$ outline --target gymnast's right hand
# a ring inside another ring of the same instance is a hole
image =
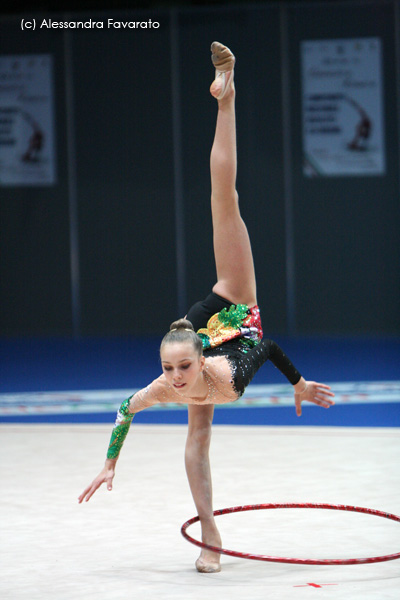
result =
[[[84,499],[87,502],[91,497],[103,483],[107,483],[107,488],[110,492],[112,489],[112,485],[113,479],[115,475],[115,471],[116,459],[107,459],[104,467],[100,473],[93,481],[83,492],[78,498],[79,503],[82,503]]]

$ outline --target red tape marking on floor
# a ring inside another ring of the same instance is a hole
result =
[[[320,588],[324,586],[331,585],[339,585],[337,584],[320,584],[312,583],[308,583],[304,585],[300,585],[294,586],[292,587],[305,587],[309,586],[317,588]]]

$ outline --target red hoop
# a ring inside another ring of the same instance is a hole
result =
[[[194,539],[187,534],[186,529],[191,525],[200,520],[197,515],[182,525],[181,530],[182,535],[190,542],[198,546],[212,551],[218,553],[240,558],[272,562],[312,565],[344,565],[374,563],[394,560],[400,558],[400,553],[382,556],[366,558],[342,559],[308,559],[277,557],[244,553],[212,546]],[[230,513],[267,509],[290,508],[301,508],[324,509],[347,511],[362,513],[378,516],[400,522],[400,517],[392,514],[372,509],[345,505],[298,503],[287,503],[283,504],[265,504],[247,505],[215,510],[213,516],[218,516]]]

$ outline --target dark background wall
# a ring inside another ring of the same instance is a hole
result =
[[[57,184],[50,187],[0,187],[0,335],[84,335],[159,334],[194,301],[207,294],[215,279],[211,241],[209,161],[217,104],[208,94],[213,72],[209,58],[209,44],[216,38],[233,48],[238,58],[236,72],[238,128],[238,185],[242,211],[252,239],[258,279],[258,294],[267,333],[400,334],[399,87],[398,1],[373,2],[276,2],[213,7],[183,7],[69,14],[67,19],[159,20],[158,30],[58,30],[20,31],[20,15],[4,15],[1,22],[0,54],[50,53],[54,56],[57,157]],[[302,173],[300,46],[301,40],[378,36],[383,43],[386,175],[378,177],[305,178]],[[66,20],[62,13],[33,13],[54,20]]]
[[[300,331],[355,333],[400,331],[399,153],[398,148],[399,133],[398,124],[399,80],[396,74],[396,23],[393,3],[377,2],[373,4],[332,4],[328,6],[297,6],[289,11],[289,19],[292,92],[291,103],[294,208],[296,231],[295,240],[297,320]],[[304,178],[301,169],[301,125],[298,108],[301,104],[298,48],[301,40],[308,39],[367,37],[380,37],[382,41],[386,159],[386,172],[384,176],[370,177]]]

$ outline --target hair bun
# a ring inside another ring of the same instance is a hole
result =
[[[188,320],[184,318],[182,318],[175,321],[170,325],[170,331],[182,329],[194,331],[194,329],[192,323]]]
[[[185,318],[174,321],[170,326],[170,330],[165,335],[161,342],[160,353],[167,344],[174,343],[192,344],[198,355],[201,356],[203,352],[202,340],[196,333],[191,322]]]

